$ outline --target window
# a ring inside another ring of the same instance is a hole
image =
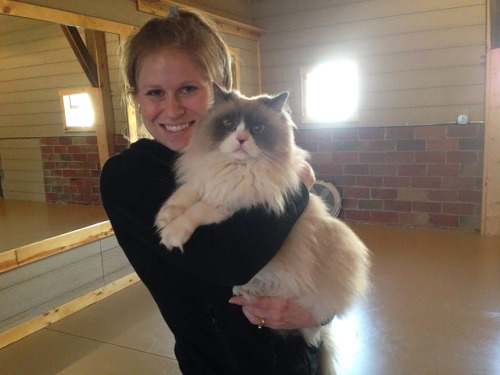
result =
[[[319,65],[301,68],[302,108],[302,123],[326,123],[358,121],[358,85],[358,68],[355,62],[348,60],[324,63]]]
[[[60,101],[63,114],[64,131],[94,131],[97,124],[103,122],[101,103],[100,90],[95,88],[85,87],[86,88],[65,89],[59,90]]]

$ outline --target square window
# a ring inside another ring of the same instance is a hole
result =
[[[301,77],[302,101],[302,123],[332,123],[358,121],[359,117],[358,111],[359,93],[359,88],[358,67],[356,62],[348,60],[330,62],[314,66],[302,67],[300,71]]]
[[[59,90],[60,101],[63,114],[64,131],[95,131],[96,125],[99,123],[103,123],[101,99],[99,89],[90,87],[86,87],[82,88],[66,89]]]

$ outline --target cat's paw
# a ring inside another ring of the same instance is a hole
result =
[[[160,242],[167,247],[168,250],[172,250],[174,248],[179,248],[183,253],[183,246],[189,239],[196,228],[192,226],[188,220],[181,216],[167,225],[159,232],[161,240]]]
[[[175,205],[164,204],[159,211],[156,217],[155,221],[155,225],[157,229],[161,231],[168,225],[183,214],[186,211],[187,207]]]

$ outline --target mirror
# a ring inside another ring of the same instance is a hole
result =
[[[135,31],[132,26],[23,3],[8,2],[1,10],[0,21],[0,255],[49,238],[60,238],[54,245],[61,249],[61,235],[107,221],[100,199],[98,183],[101,163],[114,153],[127,146],[127,142],[120,135],[127,126],[127,115],[121,104],[121,89],[118,78],[117,54],[120,37]],[[106,121],[94,131],[73,132],[69,134],[64,131],[59,95],[59,90],[91,86],[85,73],[60,25],[63,20],[68,24],[83,26],[77,29],[82,39],[88,41],[92,34],[88,32],[89,28],[103,33],[107,72],[99,72],[102,95],[103,110]],[[103,226],[98,226],[98,231],[102,234]],[[43,16],[43,20],[35,19],[38,15]],[[104,231],[109,233],[109,225]],[[0,256],[0,273],[2,261]]]

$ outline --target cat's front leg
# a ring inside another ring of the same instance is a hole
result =
[[[180,216],[167,225],[160,233],[161,237],[161,242],[170,250],[175,247],[180,248],[183,252],[183,246],[189,239],[198,226],[217,223],[226,219],[230,215],[227,211],[202,201],[198,201],[190,207]]]
[[[185,184],[179,187],[161,207],[156,217],[155,225],[159,232],[163,230],[170,223],[180,216],[199,200],[199,194],[197,189],[191,185]]]

